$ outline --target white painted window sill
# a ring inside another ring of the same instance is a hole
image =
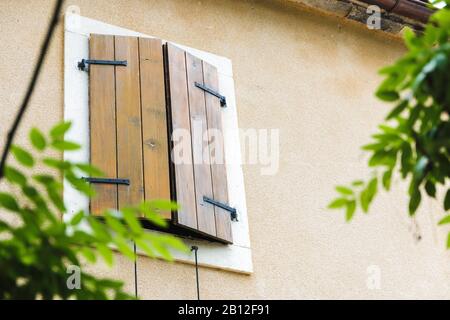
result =
[[[223,123],[229,196],[230,205],[237,209],[240,221],[232,223],[233,245],[226,245],[205,241],[183,240],[188,246],[195,245],[199,247],[198,256],[199,265],[249,274],[253,272],[243,174],[241,166],[241,155],[233,77],[231,60],[203,51],[176,44],[183,49],[217,67],[219,75],[219,91],[227,97],[227,110],[223,114]],[[77,64],[81,59],[89,57],[89,37],[91,33],[130,36],[151,37],[140,33],[111,25],[68,12],[65,17],[64,60],[64,119],[73,123],[71,130],[67,133],[67,138],[82,144],[82,149],[76,152],[68,152],[63,155],[66,160],[81,162],[89,162],[89,84],[88,73],[78,70]],[[68,218],[80,210],[89,210],[89,200],[65,182],[64,189],[64,199],[68,209]],[[175,259],[187,263],[194,263],[194,254],[173,253]]]

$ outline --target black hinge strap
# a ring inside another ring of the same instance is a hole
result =
[[[88,64],[101,65],[106,65],[123,66],[127,66],[127,61],[125,60],[121,61],[107,60],[95,60],[83,59],[79,62],[78,63],[78,68],[83,71],[87,71],[87,66]]]
[[[230,212],[231,214],[231,220],[236,221],[238,221],[237,217],[238,219],[237,211],[235,208],[231,207],[228,205],[217,201],[208,197],[204,196],[203,199],[204,202],[206,202]]]
[[[220,99],[221,108],[222,107],[226,107],[226,97],[222,95],[216,91],[200,83],[196,82],[195,81],[195,86],[199,88]]]
[[[130,185],[130,180],[128,179],[124,179],[106,178],[99,178],[83,177],[84,180],[90,183],[103,184],[115,184],[126,185]]]

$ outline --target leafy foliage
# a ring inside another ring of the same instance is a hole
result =
[[[35,157],[32,153],[18,146],[14,146],[11,150],[19,165],[18,167],[9,166],[5,167],[5,176],[8,186],[12,193],[0,192],[0,208],[3,216],[7,211],[16,218],[14,223],[6,222],[10,219],[0,220],[0,299],[58,299],[126,299],[133,298],[123,291],[123,283],[114,280],[97,278],[85,272],[80,273],[81,290],[69,289],[67,284],[68,276],[67,269],[70,265],[81,266],[83,260],[93,264],[102,258],[109,266],[114,263],[113,248],[134,261],[135,258],[132,242],[150,257],[158,256],[170,261],[172,257],[170,253],[170,249],[186,251],[185,245],[178,239],[168,235],[145,232],[138,218],[143,216],[156,226],[165,227],[167,223],[157,212],[176,209],[177,205],[167,200],[158,200],[146,202],[117,211],[113,210],[105,211],[102,220],[83,211],[68,216],[62,196],[61,176],[76,189],[87,196],[94,196],[94,190],[79,175],[100,175],[102,171],[87,164],[45,157]],[[30,141],[39,154],[50,148],[58,151],[65,150],[75,150],[80,147],[75,143],[64,140],[64,135],[70,128],[70,123],[66,122],[53,127],[48,138],[37,129],[32,129],[30,133]],[[47,173],[34,174],[26,171],[38,164],[48,168]]]
[[[398,173],[401,179],[409,181],[409,215],[414,215],[419,207],[423,196],[435,198],[441,188],[445,194],[443,205],[445,211],[450,210],[450,191],[447,186],[450,175],[450,124],[449,120],[450,108],[450,0],[445,0],[447,6],[435,13],[422,34],[416,34],[411,30],[405,31],[405,43],[409,51],[393,65],[383,68],[379,73],[386,77],[376,92],[376,96],[383,101],[393,103],[394,107],[388,114],[384,123],[379,126],[379,131],[372,136],[373,141],[361,148],[370,153],[369,166],[374,168],[372,178],[367,182],[355,181],[348,187],[336,187],[339,196],[328,205],[332,209],[345,209],[347,220],[351,220],[355,211],[355,204],[360,206],[363,212],[367,212],[381,184],[386,191],[390,191],[392,176]],[[442,219],[441,224],[450,223],[450,217]]]

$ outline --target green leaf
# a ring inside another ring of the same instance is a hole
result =
[[[423,156],[421,156],[417,162],[414,168],[414,176],[416,180],[420,182],[424,177],[426,173],[426,169],[427,169],[429,163],[429,159],[427,157]]]
[[[99,169],[89,164],[79,163],[80,164],[75,164],[76,167],[85,173],[91,176],[96,177],[101,177],[105,176],[103,172]]]
[[[410,111],[409,116],[407,120],[406,124],[408,128],[413,128],[416,122],[420,115],[422,110],[422,106],[421,105],[417,105],[410,109]]]
[[[360,195],[359,198],[359,199],[361,203],[361,208],[365,214],[366,213],[369,211],[369,198],[367,196],[367,190],[363,190]]]
[[[120,235],[116,235],[113,240],[120,252],[132,260],[135,260],[135,256],[134,252],[131,248],[129,243]]]
[[[99,221],[97,217],[93,216],[88,216],[87,219],[91,228],[94,233],[96,238],[102,241],[106,242],[111,241],[111,235],[106,229],[104,224]]]
[[[91,187],[89,183],[82,179],[77,177],[72,171],[68,170],[66,170],[64,176],[66,179],[74,188],[82,193],[87,196],[91,198],[95,196],[95,190]]]
[[[119,234],[123,235],[127,234],[127,230],[123,224],[115,217],[113,215],[111,212],[112,211],[106,211],[104,215],[106,223],[111,229]]]
[[[390,190],[392,174],[393,171],[392,170],[388,170],[383,174],[382,181],[383,187],[388,191]]]
[[[155,257],[155,255],[154,251],[149,244],[149,242],[139,238],[137,238],[136,240],[135,238],[136,246],[142,250],[150,257]]]
[[[431,20],[438,23],[440,27],[447,30],[450,29],[450,14],[449,10],[439,10],[431,16]]]
[[[33,167],[35,162],[31,154],[27,151],[22,148],[15,145],[11,146],[11,151],[18,162],[27,167]]]
[[[134,234],[140,234],[144,231],[143,230],[136,216],[136,211],[132,209],[128,208],[121,209],[124,216],[124,219]]]
[[[146,218],[151,222],[157,226],[165,228],[168,224],[166,220],[156,212],[155,211],[153,207],[148,202],[144,202],[139,205],[139,208]]]
[[[96,247],[98,251],[108,266],[112,266],[114,262],[114,259],[112,250],[105,245],[101,243],[97,243]]]
[[[343,195],[352,195],[354,194],[353,190],[350,189],[350,188],[343,186],[337,186],[335,190]]]
[[[447,215],[447,216],[440,220],[438,224],[439,225],[449,224],[450,222],[450,215]]]
[[[43,161],[44,164],[49,167],[61,170],[66,170],[71,168],[72,167],[71,163],[66,161],[50,158],[45,158]]]
[[[42,197],[40,195],[36,188],[35,188],[28,185],[22,187],[22,193],[30,200],[39,208],[45,210],[43,211],[48,211],[48,207],[46,203]]]
[[[73,142],[61,140],[57,140],[52,142],[52,147],[60,151],[69,151],[78,150],[82,147],[78,144]]]
[[[420,204],[421,200],[421,193],[419,189],[415,187],[410,197],[409,208],[409,212],[410,216],[413,216],[417,210]]]
[[[142,203],[139,208],[144,214],[147,219],[154,224],[161,227],[167,227],[167,221],[159,215],[162,212],[170,212],[179,209],[179,205],[175,202],[169,200],[161,199],[157,199]]]
[[[391,151],[379,150],[374,153],[370,159],[368,163],[370,167],[381,166],[387,166],[391,168],[395,166],[396,160],[396,151]]]
[[[394,64],[395,65],[390,65],[386,67],[381,68],[378,73],[381,75],[389,75],[393,73],[398,73],[399,67],[398,65]]]
[[[93,235],[91,235],[86,232],[78,230],[76,230],[73,234],[72,238],[74,243],[81,245],[90,245],[93,243],[98,242],[98,238],[97,240]]]
[[[378,181],[376,177],[375,176],[368,184],[366,188],[362,191],[360,195],[360,199],[361,207],[364,213],[367,213],[369,209],[370,204],[376,194]]]
[[[392,142],[397,141],[400,139],[399,134],[399,132],[392,132],[386,133],[388,132],[381,132],[383,133],[379,133],[372,135],[373,138],[378,140],[385,145],[385,148],[387,148]],[[386,150],[384,150],[384,152],[389,152]]]
[[[364,183],[364,181],[360,180],[356,180],[352,182],[352,185],[355,186],[362,186]]]
[[[376,142],[378,143],[373,143],[362,146],[361,149],[367,151],[374,151],[383,150],[386,146],[386,144],[384,143]]]
[[[26,185],[27,181],[27,179],[24,174],[21,173],[21,172],[14,168],[9,166],[6,166],[4,170],[5,176],[7,180],[11,183],[14,183],[20,186],[22,186]]]
[[[174,260],[168,249],[164,246],[163,246],[158,243],[154,243],[154,245],[155,249],[156,249],[163,259],[170,262]]]
[[[425,183],[425,189],[427,194],[431,197],[435,198],[436,194],[436,188],[434,183],[429,180]]]
[[[411,163],[412,151],[411,147],[409,143],[404,143],[401,148],[402,152],[401,157],[401,170],[403,180],[407,176],[411,169]]]
[[[83,256],[91,263],[95,263],[96,261],[96,256],[92,249],[91,249],[87,247],[83,247],[80,249]]]
[[[143,234],[143,238],[149,240],[155,249],[161,256],[164,259],[168,261],[173,261],[173,258],[169,251],[167,247],[167,244],[166,237],[162,235],[156,235],[148,233]]]
[[[18,212],[20,211],[20,208],[18,204],[15,199],[11,195],[6,193],[0,192],[0,206],[6,209],[11,211]]]
[[[355,212],[356,208],[356,202],[354,199],[353,201],[349,201],[347,204],[346,213],[346,221],[349,222],[352,218]]]
[[[74,215],[70,221],[70,225],[75,226],[79,224],[84,218],[86,215],[84,211],[82,210],[80,211]]]
[[[387,115],[386,120],[389,120],[396,117],[402,113],[408,105],[409,102],[406,100],[404,100],[401,102]]]
[[[163,235],[163,242],[168,246],[179,251],[187,253],[188,251],[189,253],[189,249],[180,239],[173,236],[167,235]]]
[[[37,150],[42,151],[44,150],[47,144],[44,136],[41,132],[41,131],[36,128],[33,128],[30,132],[30,139],[32,143],[32,144]]]
[[[397,100],[400,98],[398,93],[394,91],[384,90],[380,90],[376,92],[376,96],[381,100],[388,102],[392,102]]]
[[[412,88],[416,95],[423,89],[425,81],[429,76],[431,73],[431,75],[436,74],[437,70],[447,63],[447,59],[445,55],[442,53],[438,53],[433,56],[433,57],[423,68],[422,70],[417,76],[412,85]]]
[[[393,135],[395,139],[397,139],[399,134],[402,132],[398,130],[400,129],[399,128],[393,127],[387,126],[389,125],[380,124],[379,127],[383,132],[385,135],[390,136],[388,135]]]
[[[58,124],[52,128],[50,132],[50,136],[55,140],[62,138],[65,134],[70,128],[71,126],[71,122],[61,122],[63,123]]]
[[[44,186],[47,192],[48,197],[59,211],[65,212],[66,210],[62,197],[62,184],[58,181],[52,176],[47,174],[40,174],[36,175],[33,175],[33,179]]]
[[[61,192],[58,191],[56,186],[52,185],[47,185],[46,188],[48,196],[57,209],[61,211],[61,212],[65,212],[66,210],[62,196]]]
[[[342,207],[346,206],[348,200],[343,198],[338,198],[331,202],[328,206],[329,209],[335,209],[344,208]]]
[[[369,200],[369,204],[372,201],[377,192],[378,179],[375,176],[369,183],[367,187],[367,196]]]
[[[58,181],[56,181],[54,177],[50,175],[46,174],[35,174],[34,176],[33,174],[33,179],[46,187],[47,187],[50,185],[51,185],[58,189],[58,188],[62,187],[61,186]]]
[[[432,46],[436,43],[439,38],[440,32],[441,30],[435,26],[431,25],[433,24],[428,24],[425,29],[424,37],[428,46]]]
[[[416,36],[414,32],[410,27],[406,27],[404,30],[403,35],[406,45],[411,49],[415,47],[415,42]]]
[[[112,288],[119,288],[123,286],[123,282],[115,280],[109,279],[99,279],[101,280],[97,280],[97,284],[99,287]]]
[[[0,220],[0,233],[7,231],[12,231],[12,227],[8,224],[3,221]]]
[[[444,203],[444,208],[446,211],[450,209],[450,189],[449,189],[446,194],[445,196]]]
[[[148,202],[153,208],[157,209],[164,210],[168,211],[175,210],[179,209],[179,205],[175,202],[173,202],[168,200],[160,199],[156,199]]]

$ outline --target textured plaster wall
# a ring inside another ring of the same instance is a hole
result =
[[[375,72],[401,55],[404,50],[401,43],[339,20],[318,15],[275,1],[100,0],[96,1],[68,0],[68,4],[78,6],[84,16],[160,37],[228,57],[233,61],[239,119],[241,128],[280,128],[280,170],[275,176],[261,176],[259,166],[245,166],[244,171],[255,274],[250,276],[204,268],[200,270],[201,294],[203,299],[273,298],[450,298],[450,254],[444,250],[444,229],[435,226],[440,214],[435,203],[424,202],[416,220],[407,219],[403,185],[395,181],[393,194],[379,196],[370,215],[358,214],[351,224],[345,224],[342,214],[325,210],[326,205],[333,196],[333,185],[368,175],[364,156],[358,147],[366,142],[388,109],[373,98],[373,91],[380,79]],[[0,5],[0,71],[2,82],[0,88],[0,137],[4,139],[27,83],[48,21],[53,1],[1,0]],[[24,142],[29,128],[35,124],[45,131],[62,118],[63,102],[63,30],[60,24],[38,86],[16,142]],[[138,263],[139,291],[142,298],[196,298],[194,266],[177,263],[169,264],[140,257]],[[128,289],[133,290],[133,264],[118,256],[118,263],[112,271],[100,266],[92,269],[98,273],[126,280]],[[381,272],[381,290],[369,290],[366,284],[368,276],[367,267],[377,265]],[[422,241],[415,241],[414,233],[421,233]]]

